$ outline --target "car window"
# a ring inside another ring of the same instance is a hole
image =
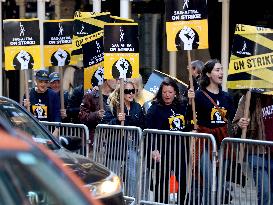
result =
[[[14,153],[8,152],[1,152],[0,157],[0,203],[12,205],[18,204],[37,205],[82,205],[89,204],[75,187],[66,177],[62,177],[62,173],[48,162],[46,158],[41,159],[29,152],[18,152]]]
[[[33,140],[37,142],[38,143],[46,145],[48,148],[53,149],[59,149],[58,145],[54,142],[48,134],[48,133],[43,130],[37,122],[36,122],[21,108],[17,105],[6,101],[4,100],[0,100],[0,116],[6,119],[11,125],[12,126],[20,129],[32,136]]]

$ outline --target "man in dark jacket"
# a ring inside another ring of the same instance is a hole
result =
[[[101,87],[101,91],[103,96],[103,104],[104,108],[102,110],[99,106],[99,94],[98,90],[94,89],[91,90],[91,89],[86,92],[81,103],[80,108],[79,116],[80,122],[88,126],[90,135],[91,144],[93,144],[95,128],[99,123],[103,117],[106,109],[109,109],[107,103],[107,99],[111,92],[115,89],[117,84],[117,80],[113,79],[111,80],[107,80],[103,83]]]
[[[57,72],[52,72],[49,76],[49,88],[50,88],[60,96],[61,84],[60,74]],[[63,122],[67,122],[68,120],[67,116],[67,112],[66,112],[69,96],[68,90],[63,92],[64,98],[64,108],[60,110],[62,121]]]

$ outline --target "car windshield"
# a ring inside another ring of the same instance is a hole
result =
[[[32,152],[16,151],[2,151],[0,155],[0,204],[4,204],[15,205],[20,204],[29,205],[33,204],[46,205],[53,205],[57,204],[64,205],[82,205],[89,204],[75,187],[68,179],[65,175],[61,173],[59,169],[52,165],[52,163],[48,163],[48,159],[39,154],[36,157]]]
[[[46,131],[35,121],[19,106],[16,104],[10,101],[4,99],[0,99],[0,115],[1,117],[6,119],[13,127],[18,128],[23,131],[27,133],[32,137],[35,142],[42,144],[53,150],[58,149],[59,149],[59,146],[54,142]]]

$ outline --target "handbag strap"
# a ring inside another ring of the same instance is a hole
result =
[[[223,112],[215,102],[208,94],[208,93],[203,90],[202,91],[206,97],[210,100],[212,104],[216,107],[224,121],[227,122],[227,121],[226,117],[225,117]]]

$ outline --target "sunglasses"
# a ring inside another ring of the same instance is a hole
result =
[[[130,93],[135,94],[135,89],[124,89],[124,94],[132,94]]]

